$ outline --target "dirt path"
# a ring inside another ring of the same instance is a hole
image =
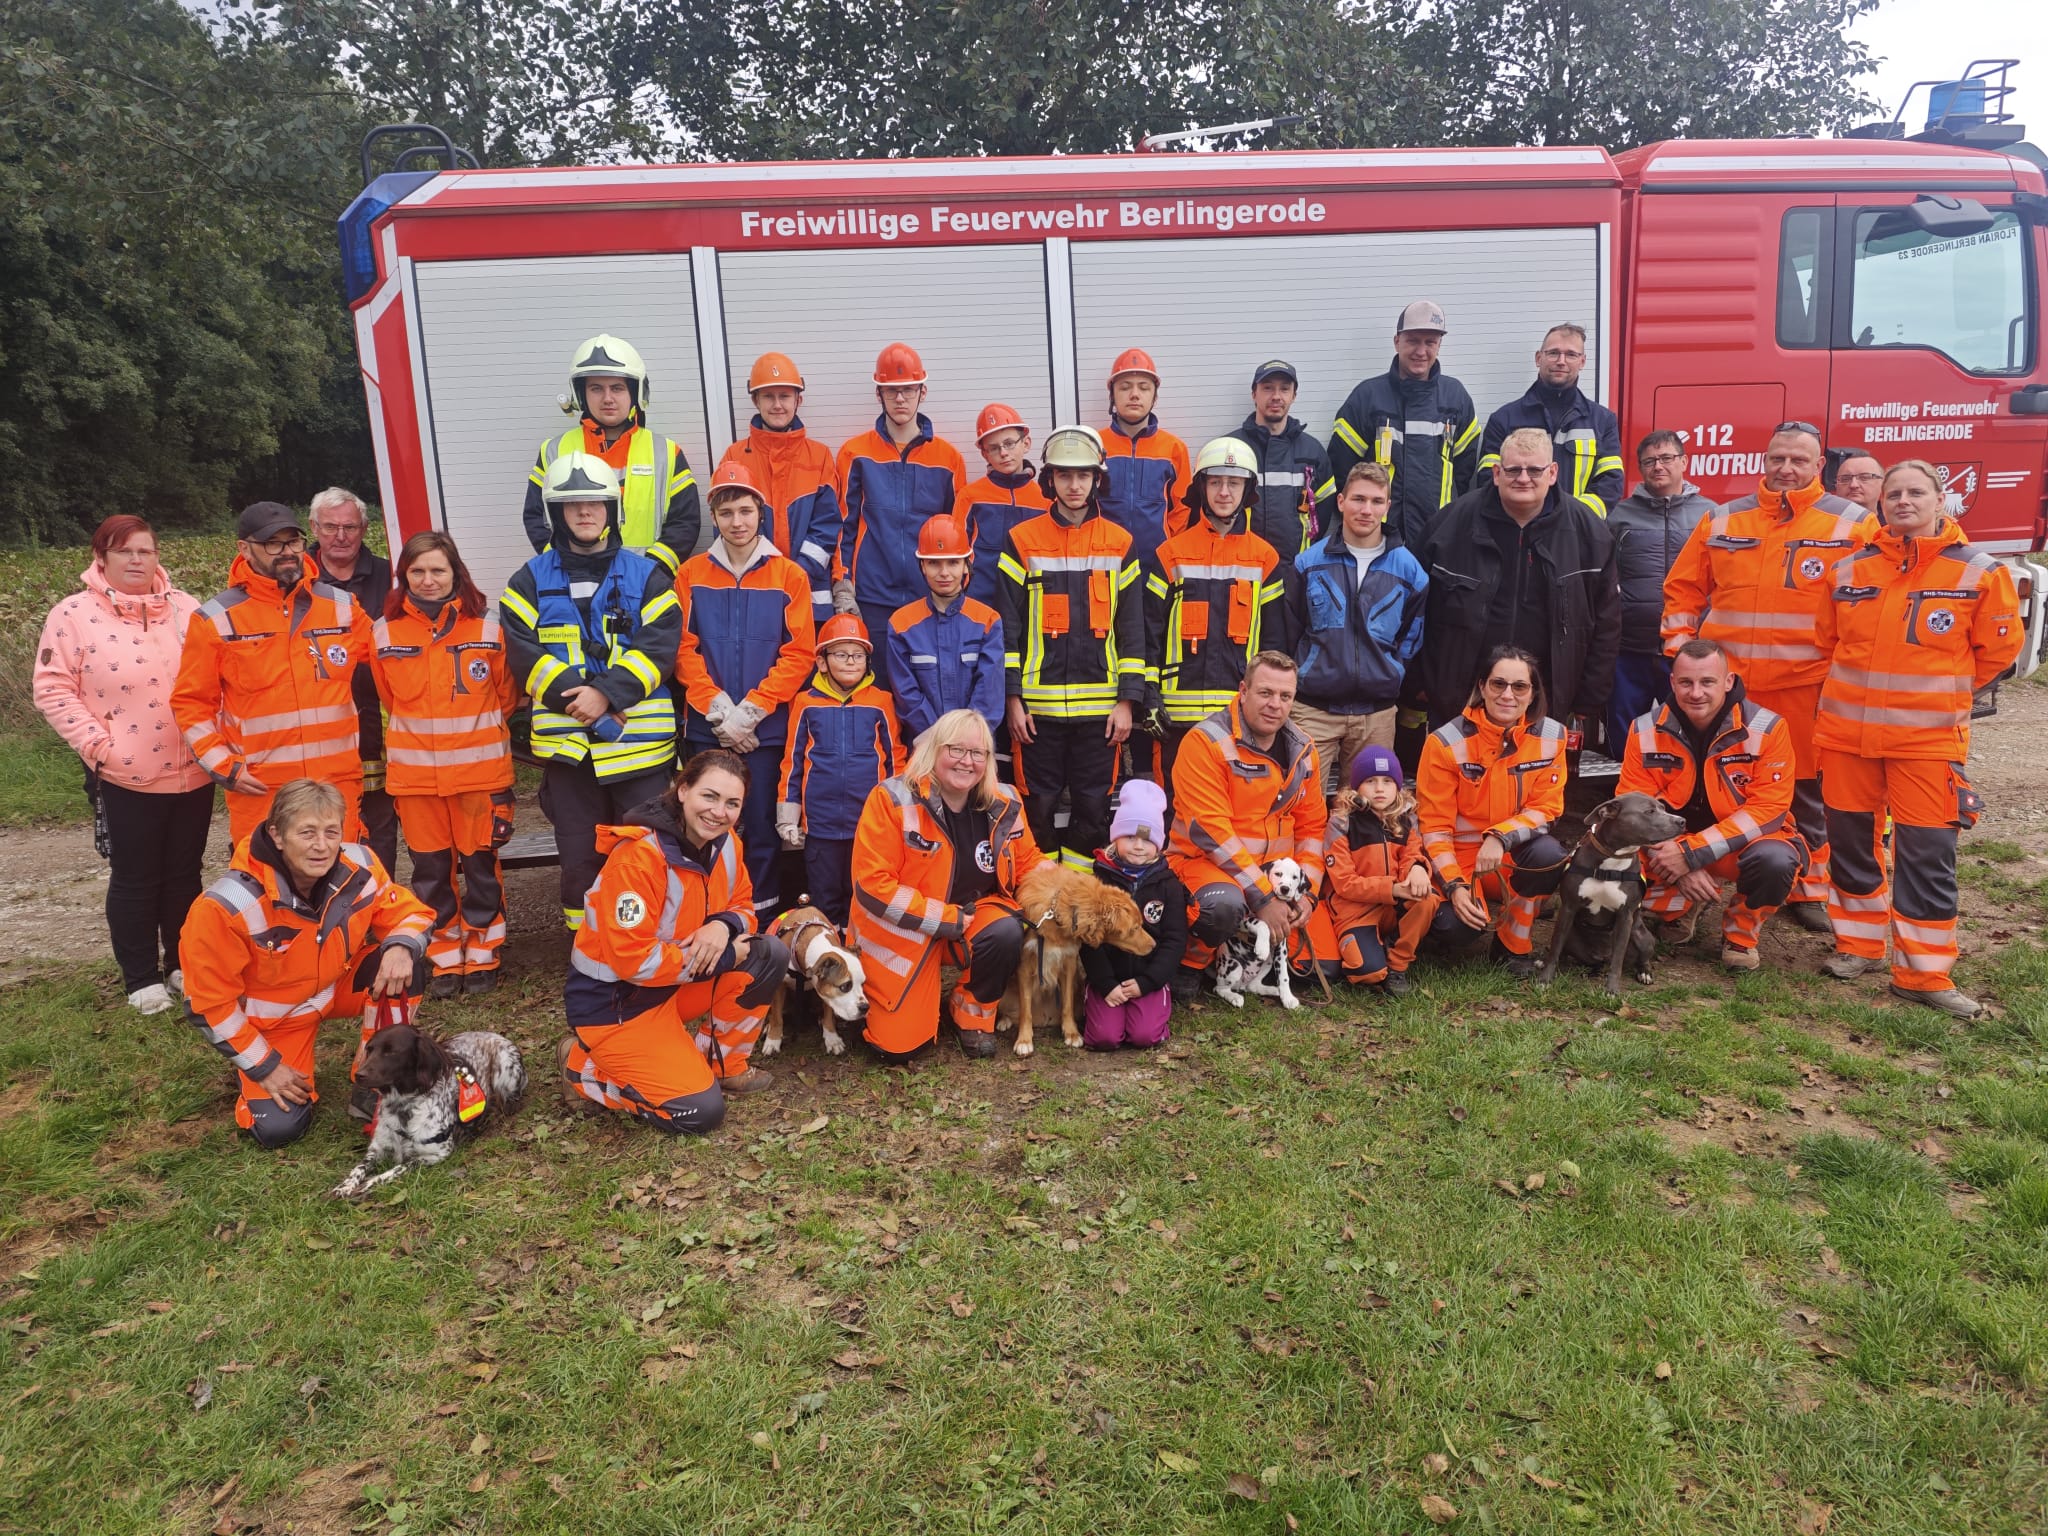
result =
[[[89,826],[49,829],[0,829],[0,984],[108,956],[104,916],[106,866],[93,851]],[[2048,873],[2048,684],[2035,683],[2004,688],[1999,715],[1976,725],[1970,775],[1986,801],[1985,816],[1972,836],[2019,843],[2030,855],[2013,873],[2038,878]],[[559,972],[566,953],[553,869],[514,872],[507,877],[509,912],[508,972],[514,976],[529,971]],[[208,876],[218,873],[228,858],[225,815],[218,817],[208,852]],[[526,798],[518,809],[521,826],[542,825],[539,807]]]

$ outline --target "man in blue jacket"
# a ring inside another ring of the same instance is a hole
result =
[[[1427,576],[1414,555],[1385,536],[1392,477],[1383,465],[1363,462],[1350,466],[1338,504],[1339,526],[1283,567],[1287,585],[1283,600],[1300,667],[1292,720],[1314,743],[1325,777],[1327,795],[1347,784],[1350,762],[1369,744],[1393,748],[1397,706],[1407,666],[1421,644]]]
[[[1333,478],[1341,487],[1353,465],[1364,460],[1385,465],[1392,474],[1392,503],[1387,522],[1388,536],[1400,545],[1419,546],[1438,511],[1471,488],[1477,464],[1480,432],[1473,400],[1460,381],[1443,373],[1438,360],[1447,325],[1442,308],[1426,298],[1407,305],[1396,322],[1394,361],[1386,373],[1361,381],[1339,409],[1327,450]]]
[[[1611,409],[1586,397],[1577,386],[1587,359],[1585,328],[1566,321],[1549,328],[1535,357],[1538,377],[1523,396],[1500,407],[1490,416],[1481,439],[1479,469],[1488,473],[1500,461],[1500,446],[1511,431],[1533,427],[1546,431],[1554,442],[1559,486],[1566,497],[1580,502],[1604,518],[1627,491],[1617,416]]]

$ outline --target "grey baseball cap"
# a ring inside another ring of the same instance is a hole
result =
[[[288,530],[303,533],[295,513],[288,507],[275,501],[259,501],[248,506],[239,514],[237,524],[237,539],[245,541],[264,542]]]
[[[1399,314],[1394,334],[1410,331],[1432,331],[1444,334],[1448,329],[1443,310],[1433,300],[1419,299],[1408,304]]]

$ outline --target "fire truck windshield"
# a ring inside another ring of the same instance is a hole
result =
[[[2000,210],[1988,230],[1947,239],[1916,227],[1888,210],[1864,209],[1855,216],[1850,333],[1855,348],[1926,348],[1938,351],[1969,372],[1988,375],[2016,374],[2027,369],[2034,322],[2027,249],[2021,226],[2011,210]]]

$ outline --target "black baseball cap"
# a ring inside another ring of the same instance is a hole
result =
[[[1285,360],[1275,358],[1262,363],[1256,368],[1252,382],[1253,388],[1273,377],[1283,377],[1299,385],[1298,375],[1293,365]]]
[[[268,540],[287,530],[303,533],[295,514],[288,506],[272,501],[261,501],[248,505],[239,515],[237,525],[237,539],[260,543]]]

